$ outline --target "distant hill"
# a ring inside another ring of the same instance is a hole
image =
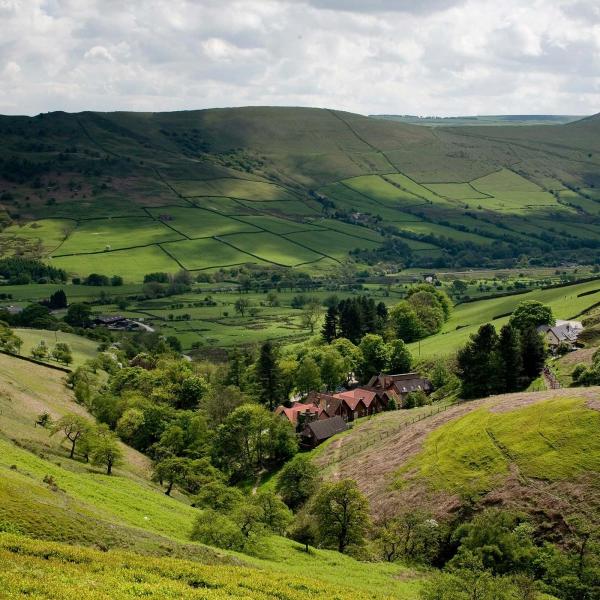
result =
[[[497,126],[514,125],[520,125],[524,126],[533,125],[557,125],[569,123],[584,118],[580,116],[564,115],[486,115],[443,117],[430,116],[398,115],[383,115],[369,115],[373,118],[391,120],[408,124],[432,126],[441,126],[445,127],[452,126],[491,125]]]
[[[95,273],[123,276],[129,282],[141,281],[145,272],[187,270],[196,272],[252,263],[265,268],[295,267],[317,275],[332,272],[351,256],[359,268],[377,265],[386,271],[412,265],[423,268],[510,266],[523,259],[550,265],[596,260],[600,230],[600,137],[594,116],[564,125],[484,125],[425,127],[327,109],[248,107],[165,113],[51,113],[30,117],[0,117],[0,211],[4,229],[0,234],[0,256],[15,254],[45,258],[77,277]]]

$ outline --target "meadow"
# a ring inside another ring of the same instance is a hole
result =
[[[408,345],[415,358],[428,358],[436,356],[447,356],[458,350],[481,325],[490,322],[498,329],[508,321],[510,314],[521,300],[536,300],[548,305],[552,308],[554,316],[559,319],[573,319],[600,301],[600,288],[598,280],[584,283],[576,283],[562,287],[534,290],[521,294],[515,294],[493,299],[486,299],[460,304],[454,308],[450,318],[444,325],[441,332],[417,342]]]
[[[571,479],[600,470],[600,442],[594,433],[600,425],[600,413],[588,407],[585,399],[577,398],[574,391],[574,397],[553,399],[510,410],[494,412],[493,403],[447,423],[428,434],[421,451],[404,465],[398,475],[399,485],[404,485],[404,474],[412,472],[412,477],[425,479],[431,487],[453,493],[478,494],[489,491],[508,476],[511,468],[516,469],[522,478],[553,482]]]

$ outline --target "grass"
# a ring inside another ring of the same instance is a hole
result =
[[[60,447],[58,435],[50,438],[47,430],[34,426],[34,416],[44,408],[56,418],[68,410],[85,411],[72,400],[56,373],[35,364],[30,371],[10,368],[18,359],[0,356],[0,530],[13,529],[36,540],[0,533],[0,581],[9,597],[20,597],[26,590],[29,597],[64,597],[67,582],[72,593],[85,593],[83,597],[170,597],[209,597],[217,591],[224,597],[240,592],[241,597],[290,598],[300,597],[329,598],[416,598],[423,576],[397,564],[363,563],[331,551],[313,549],[306,554],[298,544],[284,538],[270,536],[259,556],[252,557],[214,549],[189,541],[189,534],[197,511],[180,495],[170,498],[148,479],[148,460],[125,446],[127,463],[109,477],[84,463],[66,458],[66,450]],[[104,552],[56,543],[47,540],[102,548]],[[185,562],[157,557],[170,556],[191,559]],[[170,588],[183,580],[184,587]],[[190,576],[202,584],[189,583]]]
[[[3,255],[14,253],[18,251],[21,253],[29,248],[32,253],[44,256],[54,251],[76,225],[74,221],[63,219],[45,219],[25,223],[15,224],[3,230],[0,236],[0,249]]]
[[[357,249],[374,249],[380,246],[379,243],[351,236],[344,233],[332,231],[310,231],[301,233],[289,234],[285,236],[288,239],[303,244],[316,251],[338,259],[342,259],[347,256],[350,251]]]
[[[399,480],[402,485],[402,474],[414,470],[419,478],[424,478],[433,488],[460,494],[480,494],[490,490],[509,474],[510,465],[515,465],[522,477],[548,481],[566,480],[583,474],[600,472],[600,441],[596,433],[600,424],[600,413],[586,407],[586,400],[574,397],[569,399],[562,398],[545,401],[505,412],[494,413],[489,407],[483,407],[443,425],[428,435],[422,451],[402,468]]]
[[[556,318],[567,319],[577,316],[600,300],[600,293],[593,293],[580,297],[581,293],[598,290],[598,280],[583,283],[578,283],[561,287],[542,290],[538,289],[522,294],[516,294],[494,299],[485,299],[456,306],[450,318],[440,333],[409,345],[411,352],[417,357],[443,356],[451,354],[466,342],[471,334],[476,332],[479,326],[491,321],[498,329],[509,320],[509,315],[519,303],[525,300],[537,300],[550,306]]]
[[[188,240],[167,244],[164,247],[166,251],[178,261],[187,269],[192,270],[231,266],[253,262],[257,262],[255,258],[249,254],[239,250],[224,241],[220,241],[217,239],[207,238],[203,239]],[[227,236],[222,239],[228,242],[233,238],[237,239],[237,236]]]
[[[92,273],[101,273],[109,276],[116,275],[122,276],[127,283],[135,283],[142,282],[145,274],[160,271],[171,273],[175,273],[182,268],[158,246],[147,246],[149,247],[103,252],[97,254],[66,256],[53,259],[49,261],[53,266],[64,269],[73,276],[86,276]]]
[[[67,343],[71,349],[73,357],[72,367],[76,367],[93,358],[97,355],[97,350],[98,342],[76,335],[60,331],[54,331],[35,329],[15,328],[14,333],[24,341],[20,351],[21,355],[30,356],[32,348],[38,345],[41,340],[45,341],[48,348],[51,350],[57,342]],[[57,364],[50,359],[47,361]]]
[[[395,597],[409,600],[416,597],[416,586],[408,582],[388,583],[387,587],[372,589],[382,580],[364,573],[364,584],[358,588],[347,581],[334,582],[317,578],[321,573],[315,570],[316,560],[311,561],[311,569],[299,574],[225,565],[203,565],[188,560],[143,557],[130,552],[112,552],[108,554],[94,550],[71,547],[62,544],[29,540],[16,535],[0,534],[0,582],[7,598],[18,598],[24,594],[35,599],[52,597],[56,598],[123,599],[143,597],[160,599],[179,598],[218,600],[229,598],[254,598],[258,600],[321,598],[336,598],[340,600],[375,600]],[[358,564],[346,565],[336,560],[339,574],[351,573],[351,566]],[[390,581],[392,572],[398,569],[388,568]],[[322,552],[317,558],[325,558]]]
[[[250,224],[207,210],[197,208],[175,207],[163,207],[159,209],[152,209],[152,214],[158,219],[161,215],[167,216],[170,220],[165,220],[165,224],[188,237],[193,238],[224,235],[242,232],[257,232],[259,229]]]
[[[105,250],[115,250],[135,247],[182,239],[182,235],[167,227],[159,221],[148,218],[120,218],[85,221],[78,223],[77,227],[54,253],[55,256],[93,252],[101,252]]]
[[[321,228],[311,223],[300,222],[296,222],[288,219],[284,219],[271,216],[257,215],[247,215],[239,218],[244,222],[268,231],[275,234],[288,234],[300,232],[319,231],[323,231]]]
[[[260,202],[264,201],[283,200],[293,200],[294,196],[281,187],[270,183],[240,179],[229,178],[227,179],[217,179],[206,181],[170,181],[173,186],[181,195],[186,197],[207,196],[221,196],[233,198],[238,198]]]
[[[318,260],[324,256],[284,238],[270,233],[264,232],[255,234],[239,234],[228,236],[226,242],[241,251],[250,254],[259,259],[276,264],[284,266],[294,266]]]

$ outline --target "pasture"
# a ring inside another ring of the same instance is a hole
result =
[[[147,218],[121,218],[80,221],[64,242],[53,253],[54,258],[74,254],[82,254],[115,250],[137,247],[148,246],[159,243],[184,239],[181,234],[167,227],[159,221]]]
[[[552,308],[555,317],[559,319],[573,319],[600,301],[600,280],[547,289],[538,289],[522,294],[516,294],[494,299],[485,299],[457,305],[454,309],[450,318],[444,325],[441,332],[418,342],[408,345],[414,357],[426,358],[437,356],[449,356],[466,342],[471,334],[476,332],[481,325],[490,322],[498,329],[509,320],[509,315],[520,302],[526,300],[536,300],[548,305]],[[587,292],[592,292],[582,296]]]

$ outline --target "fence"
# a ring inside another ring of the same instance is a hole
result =
[[[362,451],[371,446],[376,442],[384,440],[391,436],[424,419],[441,413],[458,404],[449,402],[433,405],[413,416],[407,414],[407,418],[395,427],[386,430],[365,432],[367,439],[358,443],[350,443],[345,446],[343,444],[344,437],[340,438],[341,444],[338,451],[334,451],[331,456],[326,457],[322,456],[319,462],[325,466],[329,466]],[[379,418],[383,413],[369,418],[370,420]],[[401,409],[402,412],[409,412]]]

